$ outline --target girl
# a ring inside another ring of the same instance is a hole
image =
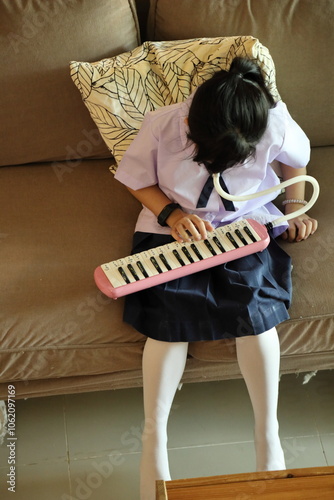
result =
[[[284,102],[275,103],[265,84],[260,68],[251,60],[235,57],[229,71],[221,70],[200,86],[188,100],[147,114],[138,135],[126,152],[115,175],[143,205],[136,227],[133,249],[135,253],[173,241],[200,240],[206,238],[208,231],[241,218],[253,218],[264,224],[273,220],[282,214],[271,202],[278,193],[245,202],[232,203],[222,199],[213,188],[212,173],[221,173],[220,181],[224,190],[236,195],[254,193],[278,184],[279,180],[270,165],[275,160],[281,162],[284,180],[305,173],[310,151],[308,139],[289,114]],[[293,219],[287,224],[274,229],[269,246],[264,251],[130,295],[126,300],[124,319],[147,337],[143,355],[143,373],[145,421],[141,467],[141,500],[155,499],[155,479],[170,480],[167,451],[167,422],[172,402],[186,363],[188,342],[235,338],[239,366],[247,386],[255,416],[255,442],[257,471],[285,469],[284,457],[278,433],[277,410],[280,349],[275,326],[289,317],[287,311],[291,301],[290,258],[277,244],[274,238],[281,234],[290,241],[303,241],[318,228],[316,220],[304,215]],[[290,213],[304,204],[304,184],[298,183],[286,189],[285,211]]]

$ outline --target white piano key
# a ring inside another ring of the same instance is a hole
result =
[[[193,241],[190,246],[190,250],[189,250],[192,256],[193,255],[197,260],[197,261],[201,261],[205,259],[205,257],[203,254],[203,252],[201,252],[199,247]]]
[[[138,269],[138,270],[140,274],[140,278],[143,279],[145,279],[150,276],[149,275],[140,258],[138,258],[135,263],[136,269]]]
[[[177,242],[173,243],[167,244],[164,249],[164,252],[158,252],[163,254],[171,268],[172,269],[176,269],[180,267],[181,267],[181,265],[173,254],[173,250],[179,248],[177,247],[178,243]],[[162,269],[165,270],[165,269],[166,268]]]
[[[148,250],[143,252],[142,251],[142,256],[141,260],[144,267],[149,275],[149,276],[153,276],[159,274],[157,270],[154,266],[150,260],[150,257],[155,256],[155,255],[154,251],[150,250]]]
[[[147,251],[150,256],[150,260],[152,258],[154,258],[156,262],[156,264],[159,268],[158,270],[155,265],[155,264],[150,261],[150,262],[155,268],[155,269],[159,275],[160,274],[164,273],[167,270],[161,261],[159,255],[161,253],[159,250],[159,248],[155,248]]]
[[[196,262],[200,260],[197,256],[192,250],[188,242],[187,244],[183,244],[181,247],[182,256],[184,257],[187,265],[190,263]],[[186,253],[186,251],[189,255],[189,258]]]
[[[218,238],[221,242],[223,246],[226,250],[226,252],[233,250],[234,250],[234,247],[227,237],[225,233],[226,232],[225,229],[226,226],[222,227],[217,229],[217,236]]]
[[[115,282],[119,283],[118,287],[119,286],[123,286],[126,282],[118,271],[119,267],[123,267],[124,263],[124,259],[118,259],[107,264],[109,268],[107,272],[108,272],[108,276]]]
[[[131,256],[133,259],[133,265],[140,279],[141,280],[146,278],[146,277],[138,266],[138,262],[142,263],[142,253],[136,253]],[[145,271],[145,268],[144,269]]]
[[[205,260],[205,258],[209,258],[213,256],[203,241],[201,240],[202,241],[198,241],[194,242],[200,253],[203,257]]]
[[[123,280],[122,274],[120,271],[120,269],[122,269],[125,275],[131,283],[135,282],[136,280],[128,269],[127,266],[127,259],[125,258],[121,258],[123,259],[119,259],[120,265],[119,264],[117,271],[121,276]]]
[[[212,256],[215,256],[221,253],[221,251],[220,250],[215,248],[215,246],[214,242],[212,238],[207,238],[204,242],[207,248]]]
[[[219,236],[215,233],[212,239],[212,242],[214,246],[214,248],[217,252],[217,256],[219,254],[226,253],[226,248],[225,248],[220,240]]]
[[[188,265],[190,263],[189,261],[185,255],[182,250],[182,247],[185,245],[182,243],[176,242],[174,249],[177,251],[180,258],[184,264],[184,265]],[[182,265],[177,258],[173,255],[178,263],[182,266]]]
[[[250,237],[248,235],[244,230],[245,225],[240,224],[235,228],[239,229],[243,237],[247,243],[248,244],[252,243],[252,241]],[[239,239],[238,241],[240,241]]]
[[[163,272],[167,272],[168,271],[172,268],[169,263],[166,257],[166,250],[165,246],[161,246],[156,248],[158,257],[158,262]],[[170,268],[169,270],[167,266],[171,267]],[[162,254],[163,258],[162,260],[161,256]],[[166,260],[166,263],[163,261]]]
[[[247,227],[251,234],[252,234],[256,241],[260,241],[261,238],[260,237],[249,223],[247,220],[243,220],[243,226],[244,228]],[[253,242],[252,239],[251,241]]]
[[[235,224],[233,225],[229,225],[231,224],[224,226],[225,230],[225,234],[228,239],[227,233],[229,233],[229,235],[234,241],[231,241],[232,247],[233,248],[240,248],[244,246],[244,245],[240,239],[239,239],[235,233]],[[235,242],[235,246],[234,243],[234,242]]]
[[[116,288],[123,285],[125,283],[123,283],[116,277],[115,270],[111,268],[108,264],[105,264],[101,266],[106,275],[114,288]]]

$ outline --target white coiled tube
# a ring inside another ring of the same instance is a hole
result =
[[[272,226],[276,226],[281,224],[286,221],[303,214],[313,206],[317,200],[319,195],[320,189],[318,181],[313,177],[309,175],[301,175],[285,181],[284,182],[273,187],[253,194],[245,195],[232,195],[226,192],[221,188],[219,180],[220,173],[214,173],[213,178],[214,186],[219,195],[224,198],[231,201],[246,201],[266,195],[276,191],[278,191],[296,183],[305,181],[311,183],[313,187],[313,192],[311,197],[305,206],[287,215],[282,216],[271,222]]]

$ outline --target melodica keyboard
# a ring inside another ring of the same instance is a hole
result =
[[[254,253],[264,250],[268,245],[270,240],[266,227],[256,221],[249,219],[245,219],[218,228],[209,233],[206,240],[194,241],[180,243],[176,241],[101,265],[94,271],[94,277],[97,287],[106,295],[114,299],[129,294],[190,274]]]

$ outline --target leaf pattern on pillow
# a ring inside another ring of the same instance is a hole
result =
[[[149,101],[151,106],[151,110],[157,109],[164,106],[173,104],[173,100],[170,93],[168,88],[163,79],[156,73],[151,69],[148,73],[145,79],[144,86]]]
[[[135,120],[141,121],[147,111],[151,110],[146,96],[143,92],[144,85],[142,81],[141,73],[136,69],[132,68],[116,68],[114,75],[115,82],[120,103],[126,114]]]
[[[256,38],[249,36],[202,38],[188,40],[153,42],[146,42],[131,51],[93,63],[72,61],[70,65],[71,77],[103,138],[118,164],[120,162],[126,150],[138,132],[145,114],[161,107],[183,101],[202,83],[220,69],[228,69],[235,56],[248,57],[256,60],[261,67],[269,89],[277,102],[280,98],[276,86],[274,64],[268,50]],[[116,167],[111,167],[114,172]]]
[[[82,63],[82,64],[76,67],[71,67],[71,76],[75,84],[78,88],[84,101],[88,98],[91,92],[92,88],[92,78],[94,71],[90,64],[86,63]]]

